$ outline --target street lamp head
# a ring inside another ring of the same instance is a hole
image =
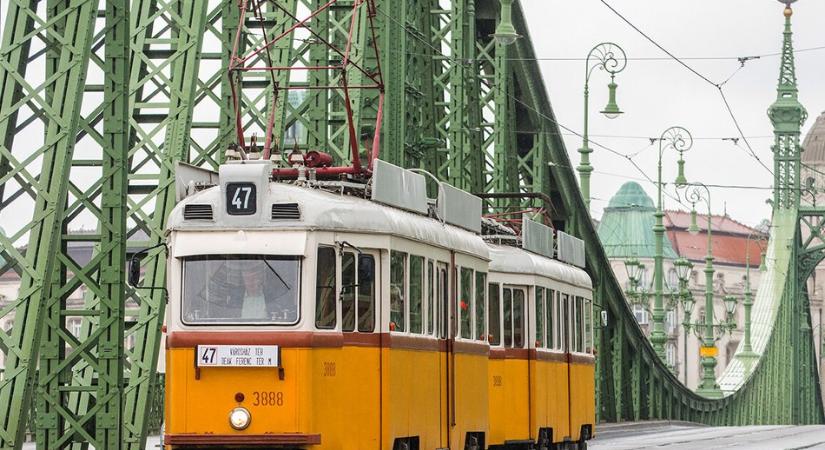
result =
[[[736,297],[732,295],[726,295],[723,300],[725,305],[726,312],[731,316],[733,315],[736,309],[738,301]]]
[[[695,305],[695,301],[693,298],[692,294],[688,293],[684,298],[682,302],[685,316],[688,318],[691,316]]]
[[[497,42],[503,45],[508,46],[514,43],[517,39],[521,37],[516,31],[512,21],[512,6],[513,0],[499,0],[500,4],[500,20],[493,37]]]
[[[693,208],[691,211],[691,222],[688,231],[691,235],[698,235],[700,231],[697,221],[697,213],[695,209],[695,204]]]
[[[759,271],[764,273],[767,269],[766,264],[766,252],[762,251],[760,255],[760,260]]]
[[[678,258],[674,263],[675,270],[678,278],[683,281],[688,279],[692,265],[687,259],[683,258]]]
[[[633,282],[638,281],[640,262],[634,257],[625,261],[625,268],[629,279]]]
[[[646,283],[645,282],[646,276],[646,268],[645,264],[641,263],[640,263],[638,267],[638,276],[637,281],[642,284]]]
[[[623,113],[618,106],[616,100],[616,92],[618,85],[614,82],[615,75],[611,75],[611,81],[608,85],[609,91],[609,98],[608,103],[605,107],[601,112],[606,118],[610,119],[614,119],[618,117]]]

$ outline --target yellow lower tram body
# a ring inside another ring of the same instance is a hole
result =
[[[167,346],[166,412],[164,444],[167,449],[198,448],[394,449],[560,448],[575,442],[584,447],[594,432],[594,364],[590,356],[521,349],[491,348],[485,344],[367,333],[212,332],[182,332],[170,334]],[[200,367],[195,364],[195,348],[199,345],[281,345],[280,368]],[[252,417],[247,428],[238,431],[230,426],[229,415],[237,406],[247,409]]]

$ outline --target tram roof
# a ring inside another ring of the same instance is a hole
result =
[[[307,230],[386,234],[405,238],[457,251],[484,259],[489,259],[488,246],[479,235],[419,214],[409,212],[354,196],[337,194],[320,189],[304,187],[280,182],[270,182],[258,214],[243,217],[239,223],[239,216],[228,216],[225,211],[224,195],[218,186],[207,189],[184,199],[176,206],[170,215],[168,223],[168,230],[207,231],[247,229],[252,230]],[[272,220],[269,214],[272,204],[297,203],[301,218],[295,220]],[[207,205],[212,206],[214,220],[185,220],[184,215],[185,205]]]
[[[488,244],[490,257],[490,271],[508,273],[531,274],[552,279],[561,282],[588,289],[592,289],[592,282],[589,276],[584,270],[562,262],[529,252],[517,247],[493,244]]]

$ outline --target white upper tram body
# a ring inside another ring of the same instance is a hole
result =
[[[486,287],[494,283],[501,289],[520,285],[530,290],[523,307],[535,310],[536,286],[583,301],[570,306],[584,309],[578,321],[592,337],[592,306],[592,287],[588,275],[580,268],[513,246],[489,244],[480,236],[481,200],[444,184],[435,206],[425,198],[424,177],[379,161],[371,187],[372,199],[352,193],[342,193],[347,184],[306,180],[280,182],[271,180],[272,166],[268,161],[244,161],[222,165],[217,185],[189,195],[181,200],[168,219],[168,331],[204,330],[228,332],[247,329],[289,331],[344,331],[414,333],[436,338],[487,339],[489,329],[476,321],[474,312],[468,325],[446,318],[458,308],[446,306],[462,267],[487,276]],[[423,289],[436,299],[410,305],[410,272],[416,263],[422,265]],[[342,297],[345,290],[352,290],[353,305],[344,312],[339,301],[332,302],[332,310],[322,312],[321,297]],[[390,183],[396,185],[388,195],[376,197],[374,192]],[[394,268],[398,255],[403,255],[402,281]],[[549,338],[552,347],[562,351],[563,337]],[[455,329],[469,325],[473,331],[484,330],[482,337]],[[536,323],[527,323],[525,336],[535,336]],[[404,196],[424,197],[424,209]],[[571,347],[569,351],[589,353],[592,346]],[[331,271],[328,286],[320,279],[324,270]],[[246,287],[256,283],[262,284],[257,293]],[[452,195],[453,205],[439,204]],[[446,223],[443,217],[452,215],[454,224]],[[507,317],[503,301],[499,317]],[[526,342],[526,349],[543,344]],[[384,172],[380,180],[375,179],[380,168]],[[557,316],[566,313],[560,305]]]

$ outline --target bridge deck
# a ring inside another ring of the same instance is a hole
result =
[[[607,424],[598,428],[598,435],[588,448],[593,450],[658,449],[676,450],[699,449],[705,450],[722,449],[774,450],[779,449],[825,449],[825,426],[754,426],[732,427],[708,427],[696,424],[681,422],[650,422],[638,423]]]

